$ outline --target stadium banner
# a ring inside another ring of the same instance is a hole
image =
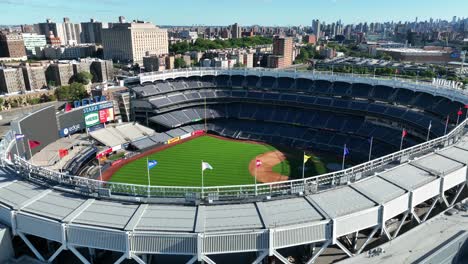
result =
[[[192,131],[192,136],[203,135],[205,132],[202,130],[197,130],[193,132]]]
[[[112,149],[113,148],[109,148],[96,154],[96,158],[98,158],[98,159],[103,157],[113,152]]]
[[[181,136],[180,137],[181,140],[184,139],[188,138],[192,136],[192,133],[188,133],[186,134],[185,134]]]
[[[114,109],[112,108],[106,108],[108,109],[99,110],[99,119],[100,123],[104,123],[112,121],[114,121]]]
[[[66,137],[82,130],[85,127],[81,124],[77,124],[75,125],[61,129],[59,132],[60,137]]]
[[[90,113],[85,113],[85,123],[86,127],[91,127],[96,125],[100,123],[99,116],[98,112],[88,112]]]
[[[172,138],[167,141],[167,144],[171,144],[176,142],[180,140],[180,137],[174,137],[176,138]]]
[[[113,108],[113,102],[111,101],[107,101],[105,102],[88,106],[83,108],[83,113],[85,114],[93,112],[97,112],[97,111],[109,108]]]

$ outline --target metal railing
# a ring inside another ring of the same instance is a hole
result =
[[[193,186],[182,187],[176,186],[152,186],[100,181],[78,176],[70,175],[34,165],[19,156],[14,156],[15,163],[25,178],[34,181],[73,189],[92,196],[108,197],[114,195],[119,195],[119,198],[125,199],[125,196],[131,196],[133,201],[136,197],[159,198],[184,198],[188,200],[221,200],[266,198],[264,196],[282,196],[314,193],[339,186],[348,184],[372,175],[376,171],[393,162],[400,161],[431,152],[435,149],[456,143],[466,132],[468,118],[446,135],[414,146],[343,170],[306,178],[280,182],[244,185],[218,186],[197,187]],[[5,151],[4,144],[5,140],[0,143],[0,150]],[[6,158],[4,151],[1,158]]]

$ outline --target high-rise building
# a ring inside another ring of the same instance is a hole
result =
[[[318,20],[313,20],[312,23],[312,30],[315,35],[318,41],[320,39],[321,31],[321,25],[319,20],[317,19]]]
[[[282,57],[283,61],[273,63],[279,68],[281,68],[291,66],[293,61],[293,39],[289,37],[283,37],[275,36],[273,40],[273,55],[276,56]]]
[[[0,68],[0,93],[12,93],[19,92],[23,90],[24,90],[25,86],[22,69],[17,68]]]
[[[81,43],[81,25],[79,24],[75,24],[70,22],[69,18],[65,17],[62,24],[64,34],[64,38],[62,40],[62,44],[68,45],[72,45]]]
[[[47,69],[46,72],[46,78],[49,85],[51,83],[56,86],[60,86],[69,84],[70,80],[74,74],[73,64],[66,63],[68,64],[50,64]]]
[[[49,36],[51,31],[55,37],[60,38],[61,42],[61,45],[69,45],[81,43],[81,24],[75,24],[70,22],[69,18],[65,17],[63,20],[63,23],[56,23],[49,19],[47,19],[45,23],[41,23],[37,24],[39,30],[39,34]]]
[[[308,35],[304,36],[304,39],[305,43],[315,45],[317,41],[317,39],[315,35],[313,34]]]
[[[90,67],[90,72],[93,76],[93,82],[103,82],[112,81],[114,77],[113,66],[113,65],[112,61],[106,60],[93,60]]]
[[[23,37],[25,49],[28,56],[32,56],[36,55],[36,51],[35,47],[43,47],[47,45],[46,37],[45,35],[41,35],[28,33],[23,33],[22,35]]]
[[[42,66],[33,66],[27,65],[21,67],[23,74],[25,86],[26,90],[30,91],[40,89],[46,86],[47,84],[44,67]]]
[[[81,42],[84,43],[92,43],[101,44],[102,42],[102,32],[103,26],[101,22],[98,22],[91,18],[90,22],[83,22],[81,23],[82,37]]]
[[[167,30],[159,28],[151,23],[137,22],[131,23],[123,23],[113,24],[112,28],[103,29],[102,36],[102,41],[105,59],[109,59],[137,63],[143,63],[143,57],[150,55],[160,55],[168,53],[168,35]]]
[[[231,25],[231,30],[232,38],[236,39],[241,38],[241,27],[237,24],[239,23],[234,23],[236,24]]]
[[[22,35],[15,33],[0,33],[0,57],[20,58],[22,59],[26,57],[26,52],[24,42]]]
[[[50,32],[56,37],[60,38],[63,34],[63,31],[61,25],[54,22],[50,19],[47,19],[45,23],[38,23],[37,25],[39,34],[48,36],[51,35]]]

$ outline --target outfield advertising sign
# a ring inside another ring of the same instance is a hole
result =
[[[86,113],[84,117],[85,119],[85,123],[86,127],[90,127],[95,125],[100,124],[99,113],[97,112],[88,112],[90,113]]]
[[[114,121],[114,109],[112,108],[106,108],[108,109],[99,110],[99,119],[100,123],[104,123],[112,121]]]

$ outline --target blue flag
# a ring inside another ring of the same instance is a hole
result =
[[[349,149],[345,146],[344,148],[343,155],[346,156],[350,154]]]
[[[150,169],[151,169],[155,167],[158,163],[156,160],[149,160],[147,165],[149,170]]]

